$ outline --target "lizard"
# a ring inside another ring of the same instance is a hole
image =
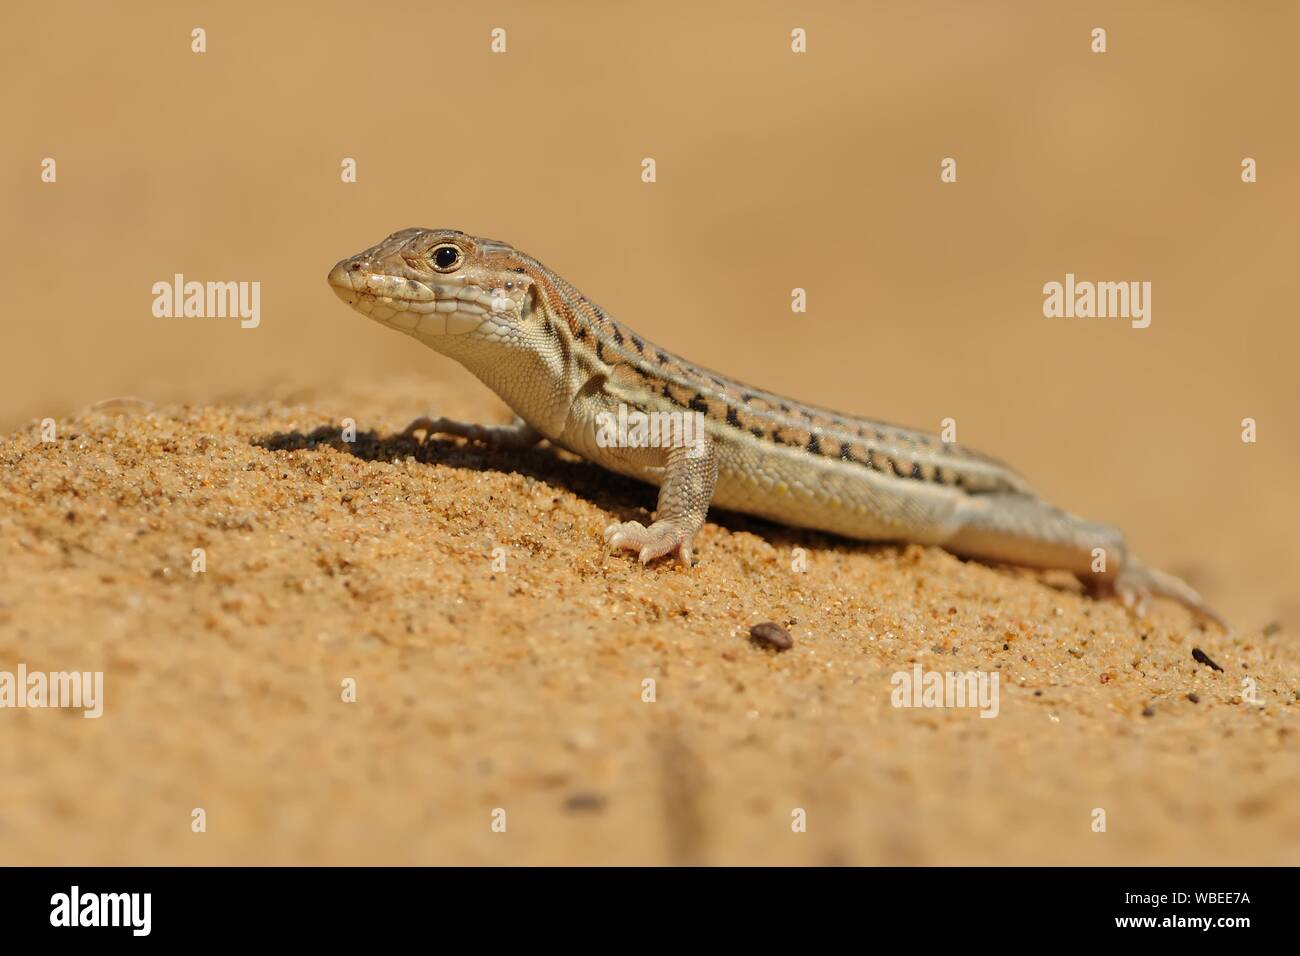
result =
[[[913,542],[981,561],[1072,572],[1098,596],[1114,596],[1139,612],[1151,596],[1170,597],[1228,629],[1190,584],[1134,559],[1118,529],[1076,516],[1041,499],[1018,473],[993,457],[922,431],[824,409],[752,387],[676,356],[637,334],[536,259],[508,244],[450,229],[407,228],[333,266],[327,280],[340,299],[366,316],[460,362],[515,412],[510,425],[481,425],[425,416],[415,419],[402,434],[447,435],[502,448],[528,447],[545,440],[607,469],[660,487],[652,523],[614,522],[603,533],[610,549],[635,551],[642,564],[674,554],[688,567],[693,562],[693,543],[711,505],[789,525],[859,540]],[[678,426],[670,441],[609,440],[609,422],[634,420],[631,415],[678,415],[700,424],[690,441],[676,440],[691,430]]]

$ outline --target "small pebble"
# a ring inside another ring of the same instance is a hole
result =
[[[1219,672],[1223,672],[1223,668],[1214,661],[1203,651],[1199,648],[1192,648],[1192,656],[1195,661],[1210,667],[1214,670]]]
[[[773,622],[766,622],[752,626],[749,632],[751,640],[758,644],[780,651],[788,650],[794,645],[791,635],[781,626]]]
[[[1147,717],[1151,717],[1155,715],[1155,710],[1150,706],[1146,706],[1142,712],[1142,716]]]
[[[1189,693],[1186,695],[1188,700],[1194,704],[1199,703],[1200,699],[1196,693]]]
[[[599,812],[603,810],[606,800],[603,795],[589,792],[580,792],[570,795],[565,802],[565,810],[569,812]]]

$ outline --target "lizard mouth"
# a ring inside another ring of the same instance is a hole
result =
[[[338,297],[359,312],[389,327],[422,337],[466,334],[477,331],[492,314],[489,305],[479,301],[482,297],[480,290],[473,286],[429,285],[411,279],[365,271],[346,260],[333,267],[327,279]]]

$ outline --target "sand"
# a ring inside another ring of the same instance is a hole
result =
[[[488,393],[412,377],[204,405],[110,404],[57,420],[57,440],[42,443],[35,421],[0,444],[0,670],[103,670],[103,717],[56,709],[0,710],[0,859],[12,864],[1281,864],[1300,863],[1297,644],[1290,627],[1242,620],[1231,638],[1165,601],[1138,615],[1083,594],[1071,578],[962,561],[936,548],[859,544],[716,513],[697,539],[697,567],[640,564],[605,549],[600,532],[610,521],[647,517],[654,491],[548,448],[501,453],[442,439],[421,447],[396,433],[422,406],[476,421],[508,420]],[[891,676],[923,670],[997,673],[999,712],[891,706]],[[750,641],[749,627],[768,620],[787,625],[794,647],[779,653]],[[355,443],[340,440],[345,417],[358,423]],[[193,572],[194,549],[204,550],[205,571]],[[1199,647],[1223,672],[1192,659]],[[791,570],[802,548],[807,572]]]

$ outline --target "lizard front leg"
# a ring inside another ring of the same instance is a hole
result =
[[[676,551],[684,564],[691,565],[693,538],[703,524],[717,479],[718,465],[715,443],[706,435],[696,444],[673,446],[665,450],[664,479],[661,483],[655,520],[647,527],[636,521],[611,524],[604,532],[605,540],[612,548],[636,551],[642,564]]]
[[[487,426],[456,421],[442,417],[435,419],[426,416],[415,419],[403,431],[403,436],[410,436],[419,431],[425,431],[427,439],[436,433],[464,438],[496,448],[525,448],[537,444],[543,437],[540,432],[517,416],[511,425],[499,426]]]

